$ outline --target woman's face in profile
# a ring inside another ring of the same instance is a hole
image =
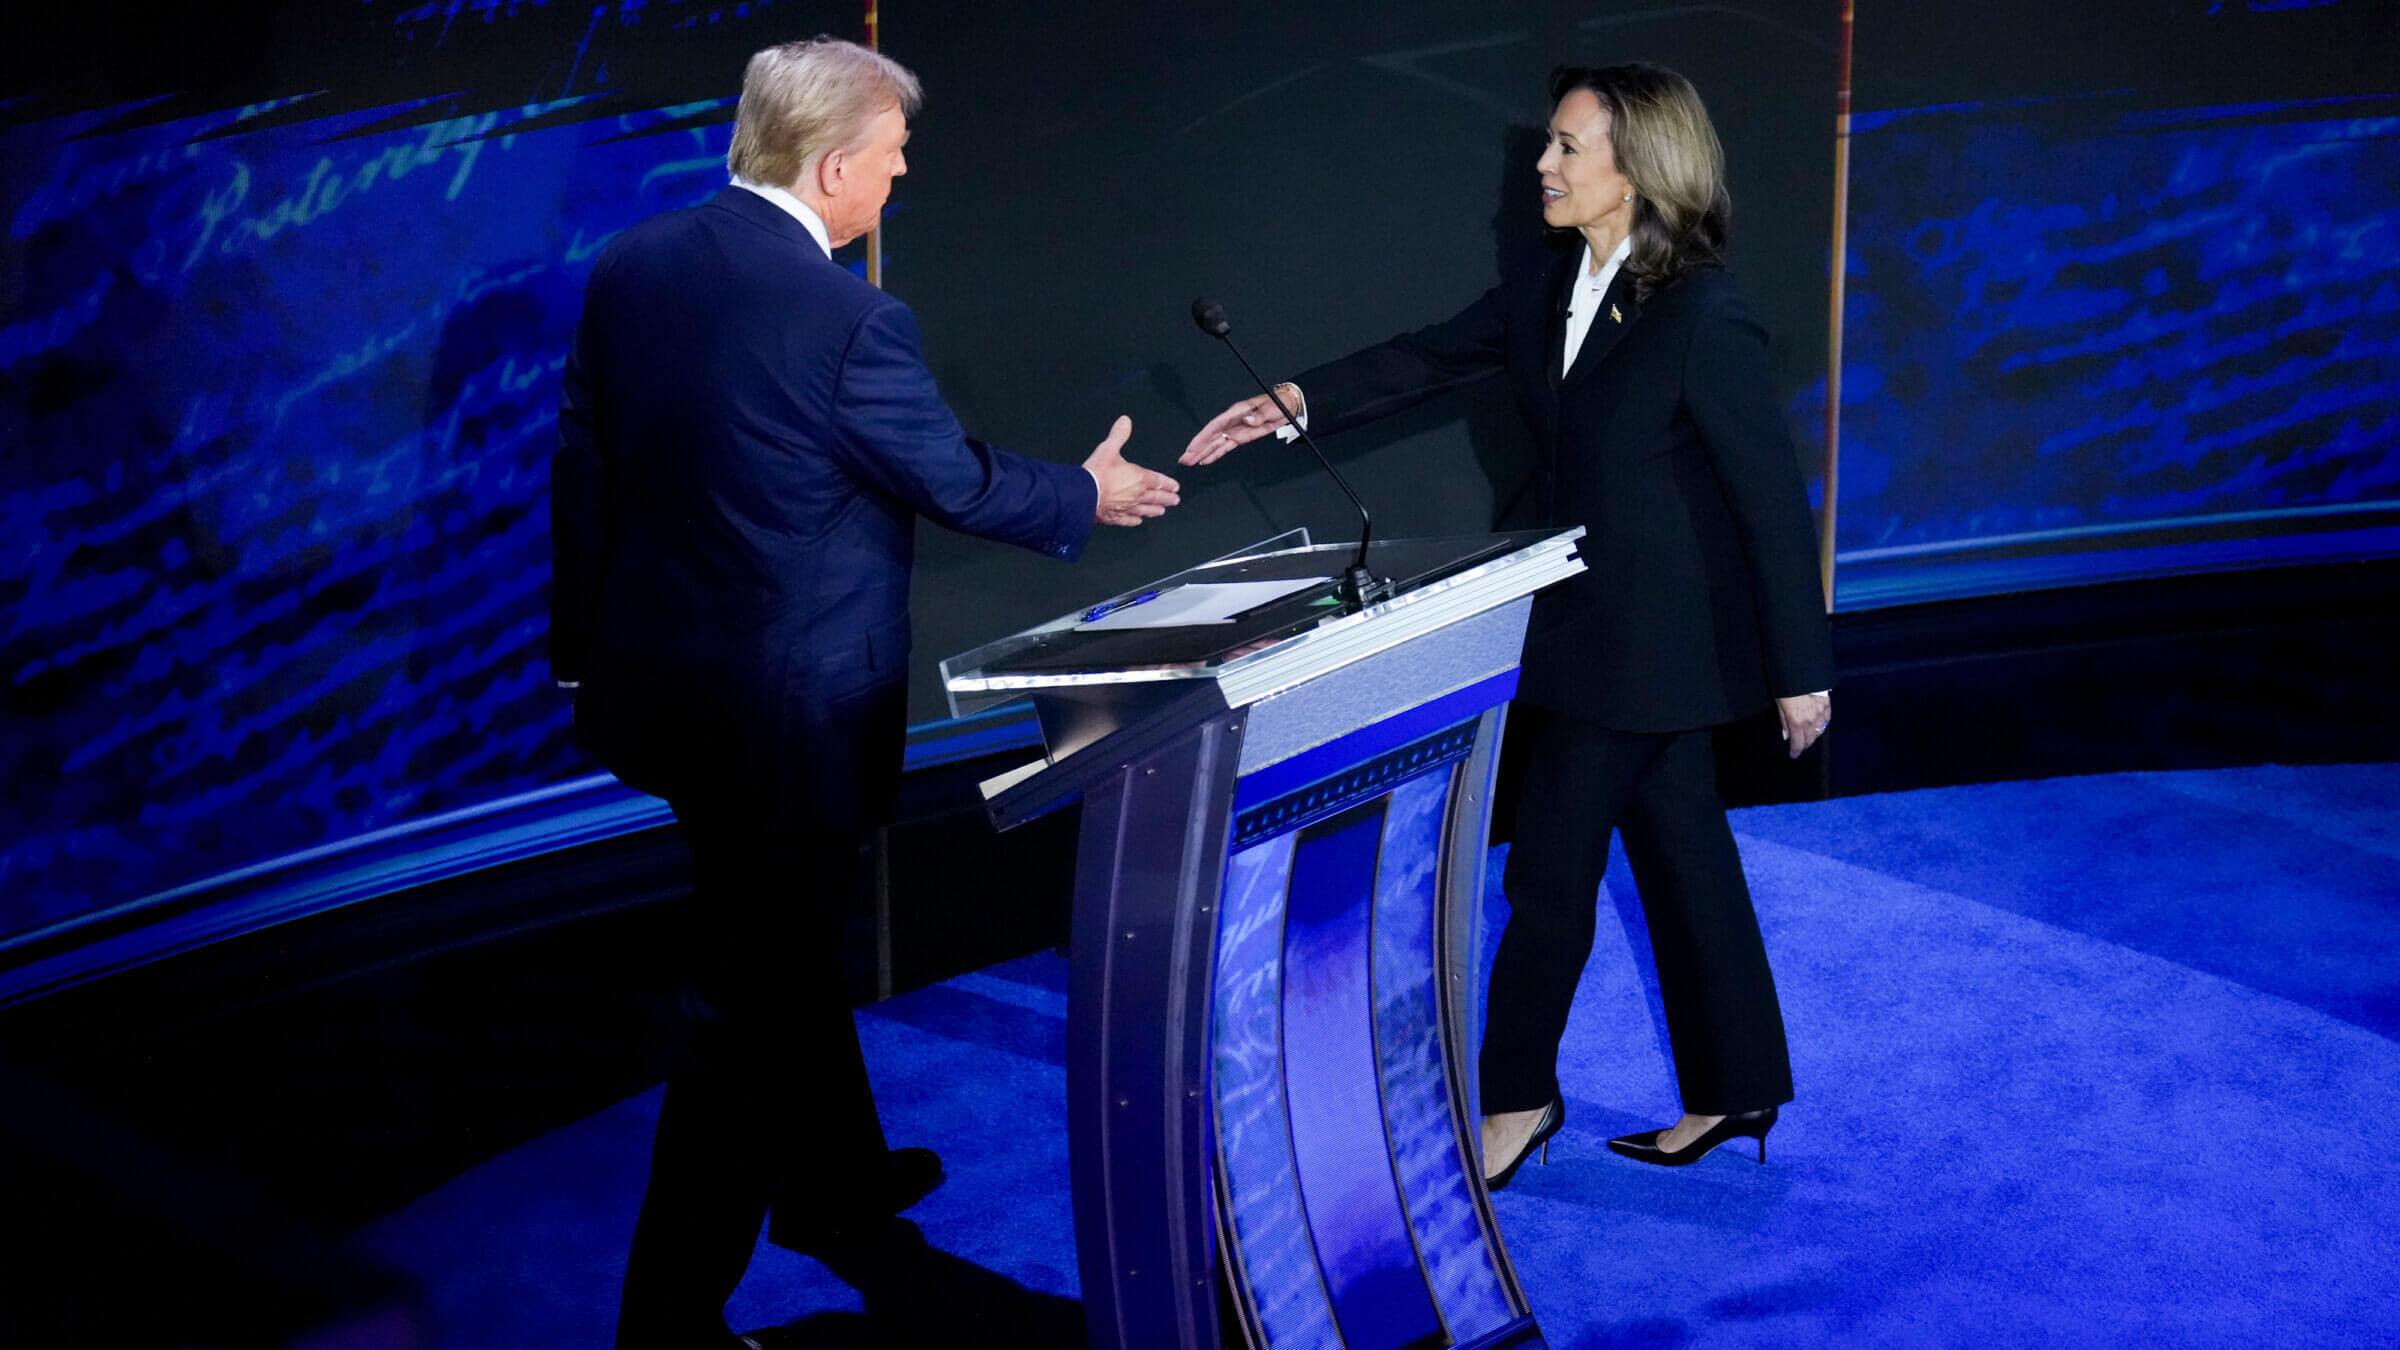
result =
[[[1609,115],[1597,96],[1589,89],[1575,89],[1560,100],[1549,123],[1546,148],[1536,166],[1542,185],[1544,222],[1554,229],[1588,229],[1621,212],[1629,223],[1633,203],[1625,199],[1634,189],[1617,167],[1609,134]]]

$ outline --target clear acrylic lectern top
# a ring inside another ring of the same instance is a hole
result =
[[[1263,679],[1284,686],[1357,658],[1364,644],[1382,647],[1528,593],[1583,569],[1573,552],[1580,528],[1387,541],[1369,546],[1369,570],[1393,583],[1390,597],[1361,611],[1347,608],[1339,593],[1339,576],[1355,555],[1354,543],[1313,545],[1304,529],[1285,533],[945,660],[940,668],[954,717],[1030,695],[1084,687],[1181,680],[1219,680],[1232,703],[1261,692],[1230,687]]]

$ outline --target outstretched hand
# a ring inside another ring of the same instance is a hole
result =
[[[1204,425],[1188,444],[1179,461],[1185,465],[1201,465],[1211,463],[1238,446],[1274,432],[1289,421],[1273,399],[1262,393],[1235,403]],[[1298,390],[1289,384],[1278,387],[1284,392],[1286,400],[1299,410]]]
[[[1083,465],[1092,474],[1099,489],[1095,518],[1101,524],[1130,527],[1164,514],[1167,509],[1179,503],[1179,484],[1172,478],[1124,460],[1121,452],[1133,428],[1129,417],[1117,416],[1107,437],[1094,450]]]

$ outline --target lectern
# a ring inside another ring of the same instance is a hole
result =
[[[1392,591],[1364,610],[1343,601],[1336,580],[1356,549],[1283,535],[942,663],[956,713],[1030,696],[1046,743],[1044,758],[984,785],[992,819],[1003,829],[1081,799],[1069,1004],[1069,1130],[1082,1291],[1094,1350],[1217,1350],[1224,1345],[1310,1350],[1541,1346],[1540,1334],[1505,1253],[1480,1176],[1474,1137],[1479,908],[1494,763],[1535,591],[1579,572],[1578,529],[1377,543],[1368,566]]]

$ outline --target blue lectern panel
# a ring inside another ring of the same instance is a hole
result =
[[[1294,1151],[1308,1223],[1344,1342],[1354,1350],[1384,1350],[1448,1343],[1422,1271],[1388,1148],[1360,1147],[1383,1133],[1369,1124],[1383,1119],[1379,1066],[1373,1027],[1372,914],[1386,803],[1380,798],[1301,830],[1292,866],[1284,939],[1283,1048]]]
[[[1341,1344],[1299,1199],[1285,1100],[1281,1051],[1281,960],[1286,900],[1297,836],[1286,832],[1233,854],[1228,859],[1218,939],[1213,1071],[1220,1162],[1239,1265],[1265,1344],[1277,1350],[1340,1350]]]
[[[1538,1331],[1522,1310],[1474,1183],[1459,1059],[1448,1025],[1449,941],[1457,936],[1447,852],[1482,847],[1481,793],[1462,795],[1457,780],[1498,723],[1451,699],[1431,718],[1420,707],[1244,776],[1235,789],[1214,971],[1212,1067],[1225,1256],[1252,1343],[1265,1349],[1427,1350],[1444,1345],[1539,1345]],[[1490,681],[1471,692],[1504,700],[1508,689]]]
[[[1454,773],[1424,773],[1393,791],[1388,800],[1381,866],[1376,885],[1373,948],[1375,1030],[1393,1161],[1430,1283],[1451,1335],[1461,1343],[1500,1329],[1516,1316],[1491,1253],[1465,1173],[1446,1074],[1439,992],[1440,964],[1436,934],[1436,885]]]

